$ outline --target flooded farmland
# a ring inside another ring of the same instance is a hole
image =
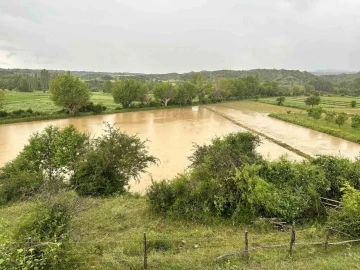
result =
[[[32,133],[43,130],[49,123],[61,127],[72,124],[82,132],[88,132],[95,137],[102,134],[104,127],[104,121],[115,125],[122,131],[132,134],[136,134],[143,140],[148,139],[147,145],[150,153],[160,159],[161,163],[157,166],[150,166],[148,174],[143,174],[139,183],[131,183],[131,191],[143,192],[150,183],[152,179],[157,180],[172,177],[184,171],[189,164],[187,157],[192,153],[193,142],[199,144],[209,143],[212,138],[234,132],[246,130],[214,112],[202,107],[196,107],[123,113],[57,120],[53,121],[43,121],[0,125],[0,166],[14,158],[27,142]],[[211,106],[246,126],[260,130],[265,134],[275,137],[311,155],[318,154],[336,154],[340,153],[345,156],[354,157],[360,152],[360,146],[353,143],[301,127],[270,118],[266,115],[254,112],[247,112],[216,106]],[[303,158],[294,153],[264,138],[258,152],[271,160],[285,154],[291,159],[300,160]]]

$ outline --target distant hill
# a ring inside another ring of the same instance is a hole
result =
[[[243,78],[249,76],[258,76],[261,82],[268,81],[277,81],[282,84],[291,84],[295,82],[304,83],[308,82],[317,77],[317,76],[305,71],[303,72],[296,70],[288,70],[280,69],[282,70],[272,69],[256,69],[252,70],[227,70],[209,71],[191,72],[179,74],[180,73],[156,74],[133,74],[129,73],[128,76],[131,76],[146,80],[187,80],[191,79],[193,75],[199,73],[210,79],[219,78]]]
[[[360,77],[360,72],[356,72],[358,73],[347,74],[329,75],[325,75],[321,76],[321,77],[326,79],[335,84],[342,82],[353,82],[356,78]]]
[[[331,75],[336,75],[351,74],[358,73],[355,71],[343,70],[329,69],[326,69],[322,70],[308,71],[311,73],[318,76]]]
[[[360,72],[356,73],[351,71],[337,70],[318,70],[310,72],[306,71],[279,69],[255,69],[251,70],[227,70],[207,71],[180,73],[154,74],[133,73],[125,72],[104,72],[82,71],[71,71],[72,74],[81,78],[86,81],[93,80],[103,81],[108,78],[119,79],[128,78],[130,77],[142,80],[163,81],[171,81],[188,80],[192,78],[194,74],[200,73],[207,78],[212,79],[221,77],[226,78],[243,78],[249,76],[258,76],[261,82],[270,81],[276,81],[281,85],[288,86],[296,83],[305,84],[320,78],[335,84],[342,82],[353,82],[354,79],[360,76]],[[6,80],[20,78],[20,76],[26,76],[41,72],[40,70],[22,69],[0,69],[0,79]],[[59,73],[64,73],[64,70],[49,70],[52,77]]]

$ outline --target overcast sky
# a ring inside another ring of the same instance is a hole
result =
[[[0,68],[24,68],[130,72],[159,73],[227,69],[281,68],[307,70],[327,69],[360,70],[360,0],[188,0],[19,0],[0,0]]]

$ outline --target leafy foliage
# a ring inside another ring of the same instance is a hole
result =
[[[335,121],[336,113],[332,111],[333,112],[327,111],[325,111],[325,120],[330,123]]]
[[[340,113],[338,113],[335,119],[335,123],[340,127],[340,126],[344,125],[344,124],[347,120],[348,119],[348,115],[346,113],[342,112]]]
[[[359,128],[360,126],[360,115],[356,114],[357,115],[353,115],[351,118],[352,122],[351,120],[351,127],[355,128]]]
[[[168,102],[176,97],[176,89],[171,83],[167,82],[164,83],[162,82],[156,85],[153,91],[154,98],[160,101],[165,105],[163,106],[167,106]]]
[[[73,213],[74,203],[76,200],[73,193],[65,193],[60,195],[44,197],[36,201],[34,207],[24,215],[21,225],[14,230],[14,239],[2,239],[0,234],[0,269],[37,269],[41,270],[50,269],[77,269],[75,261],[70,265],[66,264],[68,256],[66,253],[66,244],[68,237],[69,224]],[[25,241],[28,243],[24,246]]]
[[[86,150],[89,138],[88,135],[79,133],[74,126],[70,125],[61,130],[59,128],[50,125],[44,129],[41,133],[35,133],[29,140],[29,142],[14,160],[4,166],[0,171],[0,194],[2,194],[0,202],[5,203],[32,196],[42,190],[50,192],[58,192],[64,185],[64,181],[65,175],[72,174],[75,168],[75,162]]]
[[[323,111],[324,110],[320,107],[314,107],[307,110],[309,116],[315,119],[320,119]]]
[[[305,100],[305,104],[309,106],[311,106],[318,105],[320,102],[320,97],[315,95],[313,95],[311,96],[306,99]]]
[[[193,153],[188,159],[192,162],[191,166],[192,168],[205,167],[207,172],[213,177],[223,177],[232,172],[233,169],[241,167],[245,164],[250,164],[259,162],[263,159],[255,151],[256,147],[260,144],[260,138],[252,133],[246,132],[244,133],[233,133],[229,134],[223,138],[219,137],[212,139],[211,145],[202,145],[202,146],[195,144]]]
[[[50,98],[54,103],[55,105],[67,108],[70,114],[73,115],[77,114],[78,109],[85,105],[89,102],[90,98],[90,93],[85,83],[78,78],[73,77],[69,72],[65,74],[60,74],[53,79],[50,83]]]
[[[157,162],[157,159],[149,154],[145,145],[146,141],[142,141],[136,136],[130,136],[107,124],[107,128],[104,135],[96,139],[92,142],[91,149],[85,153],[77,163],[74,173],[70,179],[71,186],[81,195],[106,196],[116,193],[124,193],[131,178],[135,178],[137,180],[140,174],[145,171],[149,164]]]
[[[184,174],[179,175],[170,181],[154,182],[147,192],[150,207],[153,211],[180,219],[184,219],[209,223],[217,219],[225,219],[230,220],[234,223],[247,223],[259,217],[275,217],[290,221],[305,218],[317,218],[325,216],[326,212],[320,201],[320,197],[325,197],[337,199],[341,198],[341,188],[349,181],[355,188],[360,188],[360,160],[352,161],[344,158],[327,156],[321,156],[309,161],[296,162],[288,160],[284,157],[274,161],[268,161],[258,157],[254,148],[258,144],[255,136],[247,133],[238,133],[214,139],[211,145],[196,146],[193,154],[190,158],[192,170]]]
[[[329,215],[328,222],[328,226],[338,231],[341,231],[350,235],[354,237],[360,237],[360,191],[349,184],[345,184],[344,188],[340,189],[343,193],[341,203],[342,208],[339,210],[332,210]]]
[[[5,98],[5,91],[4,90],[0,90],[0,110],[2,108]]]
[[[112,86],[112,82],[110,80],[106,80],[103,85],[103,88],[102,89],[104,93],[111,93]]]
[[[192,103],[192,101],[197,95],[196,89],[195,85],[190,82],[183,82],[177,86],[177,88],[175,100],[181,105]]]
[[[277,105],[282,106],[283,105],[285,101],[285,97],[283,96],[281,96],[277,98],[276,101],[277,101]]]
[[[115,82],[112,87],[112,93],[114,100],[115,103],[119,103],[122,104],[123,108],[126,108],[130,107],[131,103],[139,99],[140,97],[140,93],[145,86],[139,81],[138,80],[130,79],[126,79],[119,82]]]

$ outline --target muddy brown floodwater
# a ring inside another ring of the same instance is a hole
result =
[[[310,129],[276,119],[270,117],[266,114],[253,111],[243,111],[230,108],[225,104],[209,106],[210,108],[225,115],[233,120],[251,128],[270,137],[283,142],[312,156],[321,155],[338,155],[352,159],[356,158],[360,152],[360,145],[349,141],[326,134]]]
[[[149,173],[141,176],[140,183],[131,182],[131,190],[137,192],[144,192],[151,182],[151,177],[155,180],[168,179],[185,170],[189,164],[187,157],[191,155],[193,143],[203,144],[209,143],[212,138],[233,132],[245,130],[212,111],[202,107],[189,107],[185,108],[124,113],[48,121],[43,121],[0,125],[0,166],[13,159],[21,150],[28,140],[32,133],[43,130],[47,125],[52,124],[61,127],[72,124],[82,132],[90,132],[94,137],[103,134],[104,121],[109,122],[129,134],[137,134],[142,140],[149,139],[147,144],[150,153],[160,159],[161,163],[157,166],[152,166],[148,169]],[[357,152],[350,148],[356,146],[359,153],[359,146],[337,138],[330,138],[321,133],[314,135],[312,130],[301,127],[294,131],[294,125],[279,121],[273,124],[271,119],[264,115],[253,112],[244,112],[213,106],[217,109],[239,121],[243,124],[253,128],[260,128],[264,134],[268,132],[273,136],[283,139],[287,143],[294,143],[301,150],[311,154],[317,150],[329,149],[325,153],[337,154],[340,149],[341,153],[350,149],[352,154]],[[270,159],[274,159],[286,153],[291,160],[302,160],[299,156],[263,138],[262,143],[257,152]],[[301,141],[297,136],[292,139],[293,135],[300,135]]]
[[[189,164],[187,157],[191,155],[192,151],[193,143],[203,144],[210,142],[211,138],[224,135],[231,132],[244,131],[244,129],[237,126],[213,112],[201,107],[188,107],[186,108],[123,113],[108,115],[104,115],[49,121],[43,121],[0,125],[0,166],[13,159],[22,149],[30,137],[32,133],[43,130],[49,124],[56,125],[60,127],[72,124],[79,130],[83,132],[89,132],[94,136],[98,136],[103,133],[104,125],[104,121],[114,124],[121,130],[131,134],[137,134],[143,140],[148,139],[149,152],[160,159],[161,163],[157,166],[152,166],[148,169],[149,173],[141,176],[140,183],[131,182],[131,191],[142,192],[148,187],[151,182],[151,175],[154,180],[167,178],[171,178],[177,174],[183,172]],[[281,155],[286,154],[292,159],[300,160],[302,158],[295,154],[277,145],[264,139],[258,150],[262,155],[272,159],[279,157]]]

